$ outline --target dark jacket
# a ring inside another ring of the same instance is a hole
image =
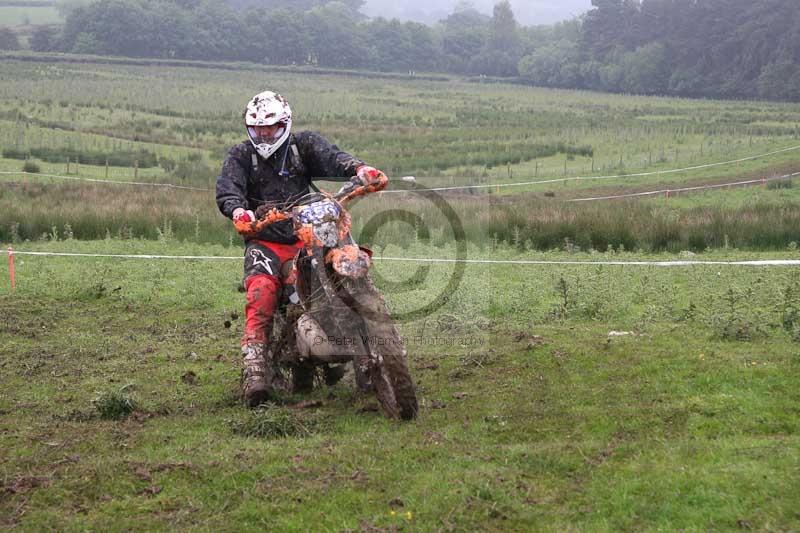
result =
[[[309,185],[313,180],[346,181],[356,174],[356,168],[364,163],[339,149],[317,133],[304,131],[291,135],[284,145],[268,159],[261,158],[249,140],[234,146],[229,151],[216,182],[216,201],[220,210],[226,217],[231,218],[234,210],[240,207],[254,211],[263,203],[283,204],[294,200],[309,192]],[[284,221],[269,226],[253,238],[277,243],[292,243],[297,240],[293,233],[291,221]],[[281,176],[285,161],[285,175]]]

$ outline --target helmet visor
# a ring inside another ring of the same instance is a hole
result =
[[[286,122],[279,122],[271,126],[247,126],[248,135],[255,145],[260,145],[264,144],[271,145],[279,141],[286,131],[287,126]]]

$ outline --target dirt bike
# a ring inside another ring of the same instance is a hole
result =
[[[366,391],[373,391],[387,417],[407,420],[415,418],[418,410],[415,386],[408,370],[406,350],[380,293],[370,279],[371,251],[356,244],[350,232],[351,218],[345,206],[349,201],[375,189],[372,185],[355,186],[351,182],[334,195],[320,191],[308,194],[282,209],[265,205],[259,208],[249,230],[256,234],[269,224],[285,220],[292,220],[295,234],[304,245],[293,261],[287,262],[283,272],[284,294],[274,318],[268,346],[270,358],[276,365],[276,388],[290,391],[311,388],[317,369],[322,369],[325,381],[330,384],[340,379],[345,364],[352,362],[359,388]]]

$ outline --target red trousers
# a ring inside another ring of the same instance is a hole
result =
[[[268,329],[275,311],[278,305],[282,287],[281,268],[286,262],[293,259],[302,246],[299,242],[292,244],[285,244],[262,241],[251,241],[248,246],[245,258],[245,280],[244,285],[246,290],[245,323],[242,345],[253,343],[267,343]],[[255,263],[251,258],[252,249],[257,250]]]

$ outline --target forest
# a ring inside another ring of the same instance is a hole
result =
[[[577,18],[549,26],[520,26],[508,0],[497,2],[490,17],[481,13],[469,2],[460,2],[447,17],[433,25],[367,17],[360,12],[363,0],[334,1],[230,0],[226,3],[203,0],[99,0],[62,6],[65,24],[36,26],[28,44],[33,51],[199,60],[240,61],[274,65],[310,65],[319,67],[404,72],[441,72],[480,78],[499,78],[539,86],[640,94],[724,98],[757,98],[791,101],[800,100],[800,13],[794,0],[592,0],[592,9]],[[11,30],[0,28],[0,49],[16,49],[20,46]]]

